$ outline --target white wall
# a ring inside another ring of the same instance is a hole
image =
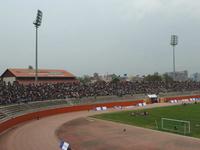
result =
[[[8,82],[12,83],[17,80],[16,79],[15,77],[4,77],[3,80],[4,81],[5,81],[7,85]]]

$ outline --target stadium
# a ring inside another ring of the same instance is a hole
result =
[[[159,87],[163,87],[164,83],[159,83],[153,90],[159,91],[159,96],[155,94],[145,94],[140,92],[147,88],[145,83],[140,83],[140,86],[146,87],[139,90],[137,94],[128,94],[134,91],[134,85],[139,83],[134,83],[127,81],[122,81],[106,83],[102,81],[88,84],[84,84],[84,88],[80,88],[82,86],[79,82],[53,83],[35,85],[23,84],[25,85],[15,83],[11,84],[6,84],[1,80],[1,90],[3,94],[1,98],[0,116],[1,120],[0,129],[1,134],[0,143],[0,149],[5,150],[15,149],[17,150],[29,148],[30,149],[59,149],[60,143],[64,142],[70,144],[71,149],[81,150],[104,149],[168,149],[169,147],[173,149],[198,149],[200,142],[198,139],[200,137],[199,126],[200,121],[198,117],[199,109],[200,94],[198,90],[199,86],[196,82],[172,82],[171,84],[179,84],[179,90],[173,85],[165,89],[172,92],[163,93]],[[79,99],[77,95],[88,93],[87,97],[83,95]],[[27,92],[35,94],[25,96],[23,95]],[[126,94],[114,95],[119,91]],[[60,96],[65,93],[69,98]],[[10,101],[5,100],[8,96],[10,96]],[[68,94],[73,88],[73,94]],[[82,90],[76,89],[74,88],[78,87]],[[185,87],[185,92],[181,91]],[[108,91],[112,94],[107,95]],[[39,95],[47,95],[44,97]],[[5,104],[5,101],[10,103]],[[33,96],[38,95],[38,97]]]
[[[68,0],[50,1],[46,0],[12,1],[1,1],[0,10],[1,23],[0,34],[0,125],[0,150],[107,150],[200,150],[200,93],[199,48],[199,32],[200,1],[175,0],[171,1],[155,0],[78,0],[74,1]]]

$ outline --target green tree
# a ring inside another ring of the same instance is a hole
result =
[[[158,81],[162,81],[162,76],[160,76],[157,72],[152,75],[150,75],[150,74],[144,77],[144,81],[148,81],[153,82]]]
[[[173,80],[173,78],[171,77],[166,73],[162,75],[162,78],[164,82],[172,82]]]
[[[85,84],[86,83],[92,82],[91,81],[91,77],[89,75],[85,75],[82,77],[78,77],[78,79],[80,82]]]
[[[112,77],[112,82],[116,82],[115,83],[120,81],[119,75],[118,77],[117,75],[113,74]]]

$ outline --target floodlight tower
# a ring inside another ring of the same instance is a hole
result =
[[[38,80],[38,29],[41,24],[42,20],[42,11],[38,10],[37,12],[37,16],[35,21],[32,23],[35,25],[36,29],[36,46],[35,49],[36,47],[35,60],[35,82],[39,81]]]
[[[176,76],[175,63],[175,47],[178,43],[178,36],[176,35],[171,35],[171,43],[170,44],[172,45],[173,49],[173,78],[175,81]]]

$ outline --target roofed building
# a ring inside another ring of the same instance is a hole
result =
[[[175,74],[175,81],[187,81],[188,79],[188,71],[186,70],[182,71],[176,71]],[[168,72],[168,74],[167,72],[168,76],[172,77],[173,79],[174,77],[174,72]]]
[[[75,76],[71,73],[67,71],[63,70],[45,69],[39,69],[38,72],[38,82],[36,83],[55,83],[72,82],[76,82],[78,81]],[[21,84],[26,84],[35,83],[35,70],[33,69],[18,69],[11,68],[13,69],[7,69],[1,76],[1,77],[7,84],[8,82],[12,83],[16,81]]]

